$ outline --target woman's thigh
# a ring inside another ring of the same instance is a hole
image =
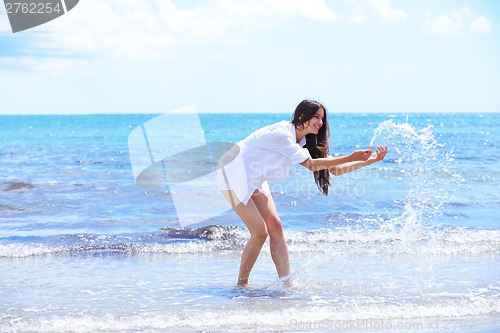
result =
[[[255,202],[252,197],[248,202],[247,205],[245,205],[239,201],[237,197],[232,190],[224,190],[221,191],[226,198],[231,204],[233,208],[238,215],[245,224],[249,230],[252,235],[265,236],[267,235],[267,229],[265,224],[264,219]]]
[[[272,195],[267,196],[259,191],[255,191],[251,199],[262,217],[267,227],[269,233],[271,234],[275,231],[282,232],[282,224]]]

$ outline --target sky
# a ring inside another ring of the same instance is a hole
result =
[[[195,105],[198,111],[204,113],[261,112],[291,113],[300,101],[307,98],[315,99],[325,104],[330,112],[346,113],[369,112],[399,113],[428,112],[500,112],[500,0],[172,0],[81,0],[75,8],[55,20],[23,32],[12,33],[5,8],[0,8],[0,114],[73,114],[136,113],[159,114],[188,105]]]

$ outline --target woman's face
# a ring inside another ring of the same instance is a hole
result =
[[[323,125],[323,121],[324,119],[325,113],[322,107],[319,107],[315,114],[310,120],[305,122],[303,125],[305,130],[306,130],[306,134],[318,134],[318,133],[320,129]]]

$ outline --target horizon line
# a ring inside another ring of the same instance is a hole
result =
[[[327,112],[330,114],[466,114],[474,113],[478,114],[489,113],[500,113],[500,109],[499,111],[351,111]],[[77,113],[0,113],[0,116],[82,116],[89,115],[87,116],[98,115],[160,115],[171,111],[158,112],[160,113],[153,112],[149,113],[143,112],[134,113],[128,112],[106,112],[84,113],[75,112]],[[201,111],[196,114],[293,114],[293,112],[244,112],[246,111],[238,112],[211,112]]]

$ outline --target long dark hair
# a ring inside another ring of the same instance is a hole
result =
[[[317,134],[310,134],[306,135],[306,143],[304,147],[308,149],[312,158],[318,158],[327,157],[329,152],[329,144],[330,130],[327,118],[327,108],[322,104],[313,100],[304,100],[299,103],[294,112],[292,122],[298,129],[304,128],[304,124],[314,117],[320,107],[324,110],[324,115],[323,124]],[[314,172],[314,178],[317,185],[324,195],[327,196],[330,184],[330,177],[328,169],[317,171]]]

